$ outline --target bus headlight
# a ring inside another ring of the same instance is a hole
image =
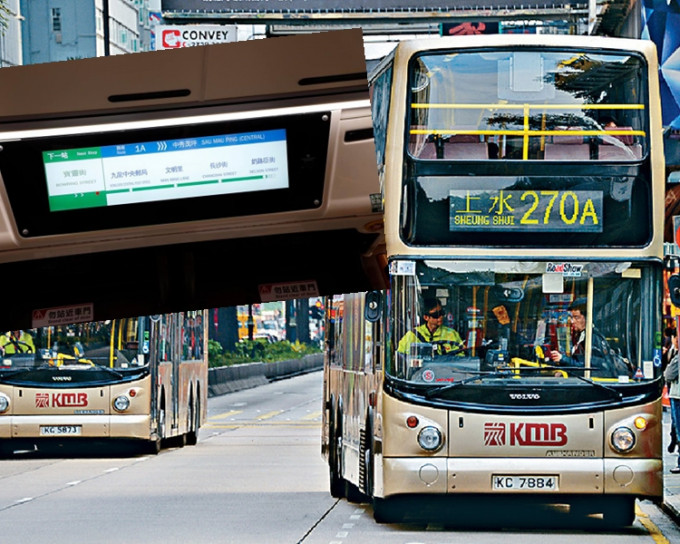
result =
[[[124,395],[120,395],[114,400],[113,405],[114,409],[119,412],[122,412],[128,409],[130,405],[130,401],[128,397]]]
[[[418,442],[421,448],[429,452],[437,451],[442,445],[442,436],[439,430],[432,426],[426,426],[418,433]]]
[[[9,398],[4,395],[0,395],[0,413],[3,413],[8,410],[9,406]]]
[[[636,440],[635,433],[627,427],[619,427],[613,431],[610,439],[612,447],[618,452],[623,453],[630,451],[635,446]]]

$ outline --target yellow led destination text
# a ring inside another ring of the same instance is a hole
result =
[[[602,191],[562,190],[490,190],[469,189],[465,190],[450,190],[449,195],[450,208],[449,223],[450,230],[513,230],[557,232],[561,231],[602,232],[603,195]]]

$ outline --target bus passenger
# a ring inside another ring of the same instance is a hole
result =
[[[35,346],[32,336],[24,331],[20,330],[14,330],[5,333],[0,338],[0,349],[4,355],[10,355],[22,353],[35,353]]]
[[[670,362],[664,372],[664,377],[669,387],[669,394],[672,426],[672,430],[675,434],[673,442],[677,444],[678,440],[678,429],[680,429],[680,385],[678,368],[679,364],[677,353]],[[676,467],[670,469],[670,472],[676,474],[680,473],[680,457],[679,455]],[[669,452],[672,451],[669,446]]]
[[[570,356],[564,355],[558,351],[551,349],[550,358],[553,362],[568,366],[584,366],[585,356],[586,300],[578,299],[569,306],[572,334],[572,347]],[[612,377],[631,374],[624,360],[614,355],[605,337],[593,327],[592,334],[592,350],[593,370],[603,370],[603,377]]]
[[[458,332],[451,328],[444,326],[443,323],[445,313],[439,300],[434,297],[428,297],[423,300],[422,307],[423,311],[422,314],[424,322],[413,330],[406,333],[399,342],[398,349],[398,353],[408,354],[412,343],[416,342],[429,343],[435,345],[436,355],[445,355],[450,353],[454,355],[461,354],[464,347],[464,343]]]

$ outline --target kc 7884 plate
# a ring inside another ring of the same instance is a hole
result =
[[[559,487],[559,480],[558,476],[552,475],[492,475],[492,489],[495,491],[510,491],[515,492],[519,491],[538,492],[551,492],[558,491]]]

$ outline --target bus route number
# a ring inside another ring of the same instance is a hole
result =
[[[603,212],[603,192],[590,190],[501,190],[466,189],[449,191],[449,227],[451,231],[465,230],[482,231],[506,231],[521,230],[527,232],[533,231],[556,232],[564,231],[577,232],[602,232]]]

